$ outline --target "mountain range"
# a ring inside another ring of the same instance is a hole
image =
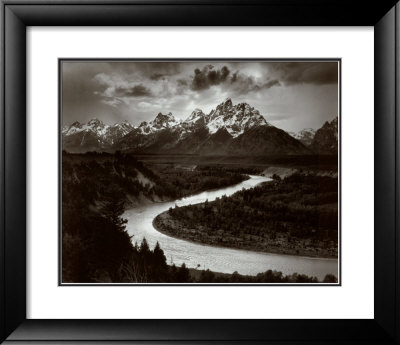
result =
[[[318,130],[316,132],[310,147],[313,151],[320,154],[329,153],[338,153],[338,117],[334,117],[336,118],[330,122],[325,122],[325,124]]]
[[[326,121],[323,126],[319,130],[315,130],[311,128],[306,128],[302,130],[297,133],[289,132],[290,135],[295,138],[302,142],[304,145],[312,150],[312,152],[319,154],[338,154],[338,117],[336,117],[330,122]]]
[[[70,126],[64,126],[62,129],[62,141],[63,149],[70,152],[77,152],[98,151],[109,150],[122,138],[134,129],[135,127],[126,121],[120,124],[116,124],[112,126],[106,125],[98,119],[92,119],[86,124],[82,124],[76,121]]]
[[[310,146],[314,138],[316,132],[317,131],[312,128],[305,128],[298,132],[288,132],[291,136],[302,142],[306,147]]]
[[[314,133],[310,131],[306,132],[300,137],[300,133],[291,135],[283,130],[269,124],[261,113],[246,103],[240,103],[233,106],[232,100],[228,98],[208,114],[199,109],[195,109],[184,121],[175,117],[170,113],[165,114],[159,113],[151,122],[143,122],[136,127],[126,121],[112,126],[106,125],[97,119],[92,119],[86,124],[75,122],[70,126],[64,126],[62,130],[62,139],[63,149],[70,152],[105,151],[120,151],[151,154],[188,154],[211,155],[306,155],[314,152],[325,153],[325,149],[333,149],[334,144],[324,142],[324,140],[331,140],[336,135],[327,133],[334,130],[334,126],[326,125]],[[322,133],[318,134],[323,129]]]

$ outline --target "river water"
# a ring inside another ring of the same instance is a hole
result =
[[[216,190],[208,191],[170,202],[155,203],[133,208],[126,211],[123,216],[128,222],[126,227],[129,234],[133,236],[133,242],[141,242],[145,237],[152,249],[158,241],[166,256],[168,264],[173,263],[179,267],[184,261],[187,267],[205,269],[217,272],[232,273],[236,271],[241,274],[253,275],[270,269],[280,271],[286,275],[294,273],[304,274],[322,279],[329,273],[338,277],[338,259],[313,258],[288,255],[261,253],[244,250],[224,248],[192,243],[165,235],[155,230],[152,224],[154,218],[159,214],[176,205],[181,206],[200,203],[213,200],[224,195],[229,196],[240,190],[251,188],[270,179],[266,177],[251,175],[249,179],[236,185]]]

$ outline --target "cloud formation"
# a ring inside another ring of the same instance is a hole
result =
[[[238,70],[232,73],[230,69],[226,66],[224,66],[219,69],[215,69],[213,65],[205,65],[202,69],[196,68],[192,77],[191,90],[196,91],[200,91],[208,89],[213,86],[221,85],[221,88],[231,92],[235,95],[239,95],[246,94],[264,89],[268,89],[272,87],[281,85],[278,79],[271,79],[267,76],[258,80],[254,76],[243,73]]]
[[[125,88],[123,87],[117,87],[115,90],[115,96],[120,97],[135,97],[152,96],[152,93],[150,89],[141,84],[139,84],[134,86]]]
[[[206,113],[229,96],[235,102],[246,102],[258,109],[268,119],[268,114],[273,114],[272,121],[278,125],[283,124],[293,130],[301,125],[303,120],[312,117],[314,122],[329,120],[337,114],[338,63],[327,61],[303,61],[299,62],[289,61],[216,61],[161,61],[81,62],[68,61],[63,63],[62,91],[63,95],[63,123],[69,124],[77,120],[83,122],[93,117],[97,117],[107,123],[113,123],[128,120],[135,124],[153,119],[157,112],[171,112],[176,116],[184,119],[188,117],[194,108],[200,108]],[[304,127],[312,127],[312,123],[304,123]]]
[[[199,90],[203,90],[208,88],[214,85],[218,85],[226,81],[230,73],[229,67],[224,66],[220,69],[214,69],[214,65],[205,65],[201,70],[198,68],[195,69],[193,79],[191,85],[191,89],[196,91]]]

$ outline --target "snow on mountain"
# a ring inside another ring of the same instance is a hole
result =
[[[183,121],[173,116],[171,112],[165,114],[159,113],[151,122],[143,122],[136,128],[126,121],[122,123],[110,126],[95,118],[90,120],[86,125],[75,121],[70,127],[65,126],[62,130],[63,137],[67,137],[81,133],[89,133],[95,136],[100,145],[111,145],[119,140],[135,129],[134,135],[150,135],[168,129],[172,130],[178,133],[179,138],[184,138],[200,128],[205,126],[210,134],[214,134],[221,129],[225,129],[234,139],[253,127],[263,125],[269,125],[264,118],[259,112],[246,103],[241,103],[233,106],[231,99],[228,99],[219,105],[207,115],[200,109],[195,109],[187,119]]]
[[[258,111],[246,103],[241,103],[234,105],[229,97],[226,101],[218,105],[215,110],[213,109],[208,116],[207,121],[207,126],[211,134],[216,133],[220,128],[225,128],[231,136],[235,138],[252,128],[259,126],[271,126]]]
[[[291,136],[300,141],[306,146],[310,146],[312,142],[316,132],[314,129],[310,128],[306,128],[296,133],[294,132],[288,132]]]
[[[66,134],[70,128],[72,126],[64,125],[62,128],[62,135],[66,135]]]
[[[113,128],[121,133],[121,136],[125,136],[127,134],[136,127],[134,127],[134,126],[127,121],[125,120],[124,122],[120,123],[114,124]]]
[[[197,109],[194,109],[190,116],[185,120],[185,123],[196,123],[201,120],[204,120],[205,116],[205,115],[201,109],[195,108]]]
[[[231,137],[235,138],[251,128],[262,125],[270,126],[261,114],[247,103],[242,103],[235,105],[232,104],[232,100],[228,98],[214,109],[207,115],[200,109],[196,108],[186,120],[182,122],[183,131],[181,133],[181,137],[185,137],[193,132],[193,131],[205,126],[210,134],[215,134],[221,129],[225,129]]]
[[[74,134],[77,133],[84,131],[84,130],[82,127],[84,126],[81,124],[77,121],[75,121],[74,123],[69,126],[64,126],[63,133],[64,135],[69,136]]]
[[[76,122],[67,128],[62,128],[63,138],[63,148],[72,152],[85,152],[93,150],[106,150],[113,151],[118,150],[145,153],[180,153],[210,155],[221,154],[249,155],[280,154],[307,154],[311,151],[287,133],[269,124],[261,114],[247,103],[232,104],[232,100],[228,98],[209,113],[205,114],[202,110],[196,109],[183,121],[175,117],[170,113],[166,114],[160,113],[150,122],[143,122],[137,127],[125,122],[111,126],[106,125],[97,119],[90,120],[86,125]]]
[[[138,130],[139,133],[146,135],[154,133],[164,129],[172,128],[178,126],[182,123],[182,120],[178,119],[169,112],[170,113],[166,114],[159,113],[153,121],[147,122],[143,122],[139,125]]]
[[[206,116],[201,109],[196,108],[186,120],[182,122],[183,127],[187,129],[191,129],[193,127],[204,126],[207,120],[206,121]]]
[[[105,132],[103,137],[105,141],[112,145],[113,144],[115,143],[120,139],[129,133],[135,128],[133,125],[126,121],[123,121],[125,122],[115,124],[112,126],[108,126],[108,127]]]
[[[107,125],[98,119],[94,117],[85,124],[82,124],[77,121],[69,126],[63,126],[62,133],[65,143],[73,143],[73,145],[80,144],[77,146],[85,146],[89,140],[91,149],[97,148],[93,145],[103,148],[112,145],[135,128],[133,125],[126,121],[112,125]]]

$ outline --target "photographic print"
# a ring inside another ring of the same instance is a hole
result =
[[[285,284],[340,285],[340,59],[258,60],[104,60],[60,59],[59,63],[60,147],[60,284],[217,284]]]

